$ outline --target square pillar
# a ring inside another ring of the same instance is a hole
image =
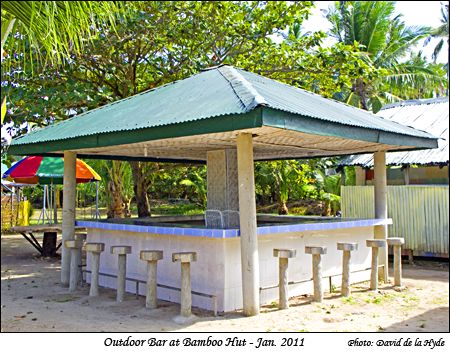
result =
[[[366,170],[363,168],[359,166],[355,166],[355,185],[358,186],[362,186],[366,185]]]
[[[212,210],[231,210],[238,211],[239,209],[237,165],[237,151],[234,149],[228,149],[224,150],[207,151],[207,209]]]
[[[374,182],[375,204],[375,218],[380,219],[384,219],[388,218],[387,203],[387,187],[386,164],[386,151],[374,152]],[[387,248],[380,248],[379,253],[379,264],[384,266],[384,270],[380,274],[380,276],[386,283],[388,279],[388,255]],[[388,225],[374,226],[374,238],[385,240],[388,238]]]
[[[257,235],[256,208],[254,177],[254,168],[253,149],[252,134],[248,133],[240,133],[237,137],[238,186],[239,188],[239,210],[240,232],[241,256],[242,285],[243,293],[243,311],[245,316],[251,316],[258,315],[260,310],[259,303],[259,261]]]
[[[75,218],[76,196],[76,153],[71,151],[64,151],[64,166],[63,189],[63,204],[62,227],[62,237],[61,258],[61,284],[68,287],[70,278],[70,249],[66,248],[65,243],[68,240],[73,240],[75,232]]]

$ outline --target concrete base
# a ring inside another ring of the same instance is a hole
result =
[[[197,319],[198,318],[194,315],[191,315],[187,317],[179,315],[175,317],[174,316],[173,321],[176,323],[180,325],[190,324],[195,322]]]
[[[88,242],[104,242],[107,247],[122,244],[131,245],[135,251],[128,255],[127,268],[127,277],[147,281],[147,263],[139,259],[139,249],[161,249],[166,254],[184,251],[196,251],[198,260],[191,264],[191,290],[217,296],[217,312],[228,312],[242,309],[242,293],[240,238],[212,238],[145,233],[125,231],[116,231],[88,228]],[[290,297],[313,293],[313,284],[311,280],[312,268],[311,255],[303,253],[305,245],[312,244],[328,247],[328,254],[322,258],[322,270],[325,277],[333,276],[331,285],[339,287],[342,279],[342,251],[336,249],[336,242],[358,242],[359,250],[352,253],[351,283],[364,281],[370,279],[371,249],[366,247],[365,240],[373,238],[373,227],[357,227],[333,230],[268,234],[258,236],[260,280],[260,287],[275,287],[261,291],[261,305],[268,304],[279,299],[279,273],[278,258],[273,257],[273,248],[297,249],[297,256],[289,260],[289,281],[305,281],[288,287]],[[158,262],[157,280],[159,284],[180,288],[181,278],[180,265],[172,262],[172,257],[169,255]],[[117,275],[117,256],[105,251],[101,254],[100,272]],[[158,299],[176,303],[180,303],[181,292],[158,287]],[[192,306],[213,311],[213,301],[209,298],[192,295]],[[116,279],[100,276],[99,285],[116,289]],[[127,281],[126,292],[134,294],[136,288],[135,283]],[[139,284],[139,295],[146,296],[146,284]],[[323,283],[325,293],[329,290],[329,279],[324,277]],[[92,258],[87,256],[87,270],[92,270]],[[89,284],[92,276],[87,273],[87,280]]]

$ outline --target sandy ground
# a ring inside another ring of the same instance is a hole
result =
[[[272,331],[305,332],[448,332],[449,328],[449,274],[448,263],[436,263],[422,262],[412,266],[404,264],[403,271],[405,288],[400,291],[393,288],[391,284],[381,285],[378,292],[368,291],[368,283],[354,285],[351,297],[344,299],[335,293],[325,293],[325,300],[320,304],[311,302],[311,296],[291,298],[289,310],[277,310],[276,303],[263,307],[258,317],[243,317],[238,311],[215,317],[210,313],[194,308],[193,312],[197,317],[193,323],[181,325],[173,321],[180,308],[177,304],[160,301],[158,309],[150,311],[145,308],[145,298],[128,294],[125,301],[119,304],[115,303],[115,291],[103,288],[98,298],[88,298],[88,285],[73,293],[59,285],[60,263],[59,259],[40,258],[28,242],[19,235],[1,235],[1,332],[30,332],[34,331],[73,332],[152,332],[175,331],[220,332],[267,332]]]

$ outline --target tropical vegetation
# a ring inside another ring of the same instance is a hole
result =
[[[435,33],[430,28],[406,26],[400,16],[393,17],[394,2],[337,2],[328,15],[336,42],[330,46],[323,43],[328,34],[320,31],[305,34],[301,27],[314,5],[308,1],[278,2],[172,1],[112,2],[78,2],[52,1],[32,2],[2,1],[2,23],[10,32],[4,41],[2,25],[2,46],[5,54],[2,64],[2,99],[7,98],[5,127],[11,135],[20,135],[34,128],[52,124],[83,112],[164,84],[185,78],[210,66],[229,64],[367,109],[378,110],[386,102],[399,99],[422,98],[442,93],[446,80],[444,66],[426,60],[421,53],[413,53],[412,48],[419,40]],[[204,166],[146,162],[106,161],[88,161],[102,175],[101,196],[109,217],[128,217],[132,208],[141,218],[151,215],[150,200],[188,200],[201,209],[206,206],[206,170]],[[275,204],[277,213],[289,213],[288,200],[309,200],[322,203],[327,214],[338,210],[340,177],[325,172],[332,166],[332,160],[311,160],[305,161],[256,162],[256,194],[259,206]],[[6,156],[7,141],[2,138],[2,159]],[[36,33],[50,33],[41,37]]]

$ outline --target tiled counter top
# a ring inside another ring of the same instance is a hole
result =
[[[162,223],[157,225],[142,225],[126,224],[96,221],[76,221],[76,225],[88,228],[93,228],[117,231],[125,231],[146,233],[159,234],[213,238],[234,238],[239,237],[240,233],[239,229],[214,229],[202,228],[198,226],[167,224]],[[300,223],[292,223],[286,224],[280,223],[276,224],[262,225],[257,227],[257,234],[260,235],[283,233],[311,231],[320,231],[347,228],[363,227],[378,226],[392,224],[392,219],[341,219],[337,218],[330,220],[331,219],[319,220],[317,219],[304,221]]]

